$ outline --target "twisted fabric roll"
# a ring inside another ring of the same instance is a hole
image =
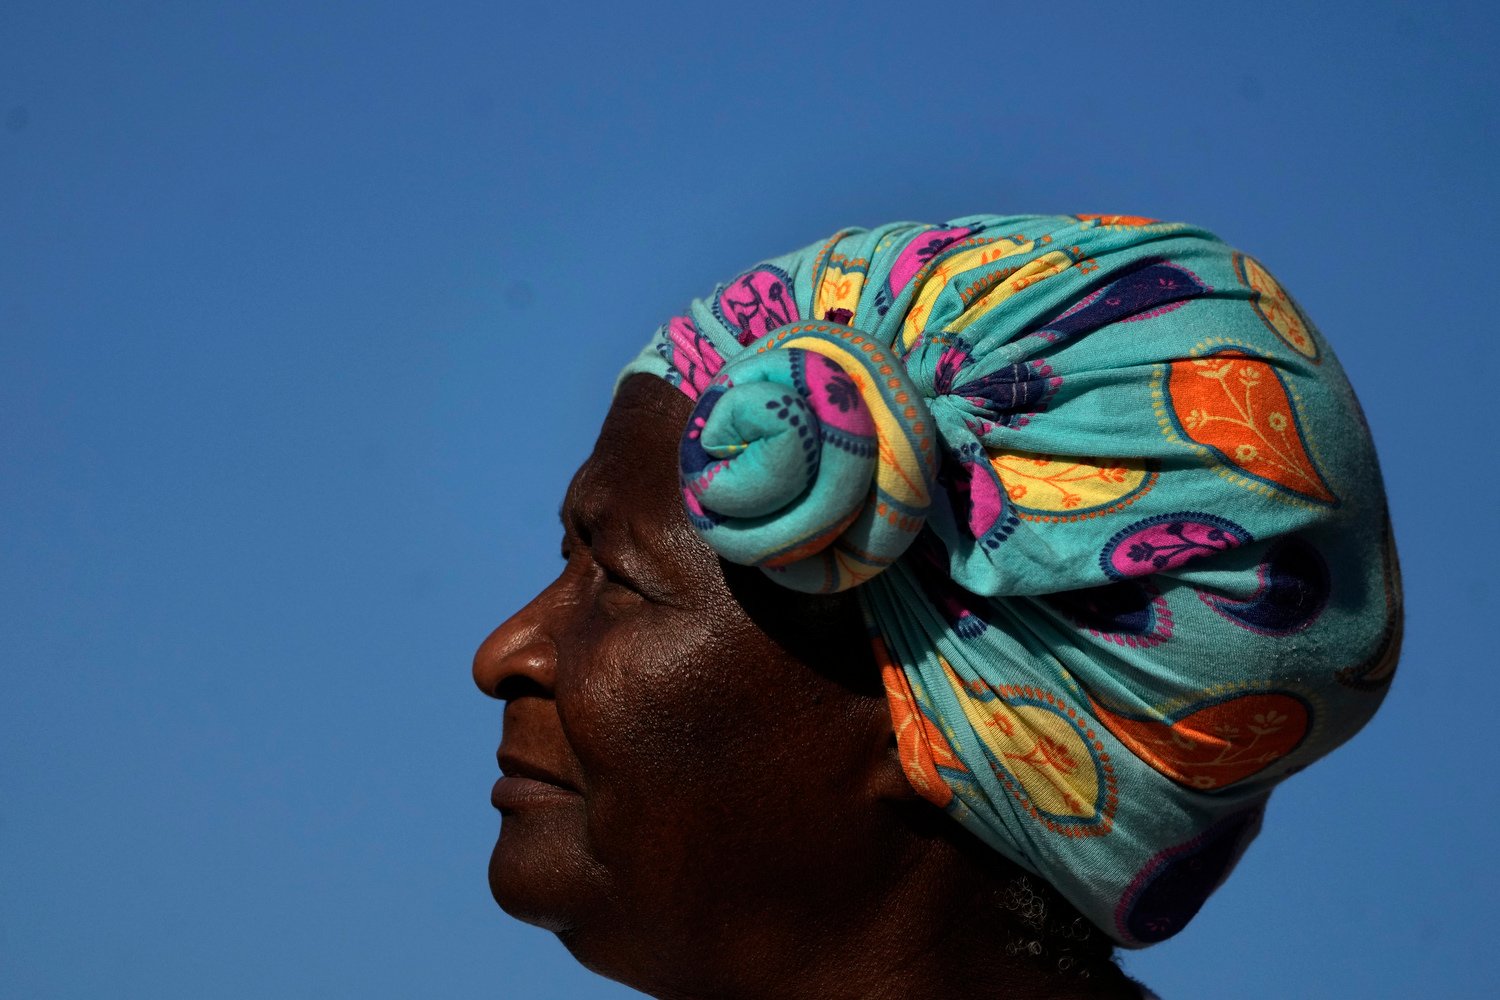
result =
[[[852,231],[753,268],[665,325],[624,373],[665,377],[698,403],[680,446],[684,498],[695,529],[723,556],[806,593],[857,588],[882,670],[903,763],[913,786],[986,842],[1051,883],[1100,928],[1129,947],[1158,942],[1182,929],[1255,837],[1271,787],[1352,736],[1377,708],[1394,672],[1402,625],[1399,577],[1374,450],[1354,396],[1323,338],[1265,268],[1198,228],[1126,216],[974,216],[938,226],[903,223]]]
[[[694,525],[720,554],[733,562],[763,567],[785,586],[808,592],[834,592],[858,585],[883,570],[908,548],[925,521],[936,473],[934,427],[925,402],[907,377],[901,359],[856,329],[824,322],[789,324],[728,364],[703,390],[683,439],[680,458],[686,501]]]

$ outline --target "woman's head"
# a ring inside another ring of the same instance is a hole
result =
[[[494,792],[504,823],[489,868],[492,892],[507,913],[555,931],[590,968],[651,990],[665,982],[704,995],[731,996],[727,981],[754,996],[753,969],[780,975],[787,956],[809,947],[831,952],[826,925],[832,911],[847,928],[863,921],[887,925],[892,936],[909,922],[943,924],[914,905],[898,916],[887,911],[891,894],[949,896],[937,886],[951,882],[990,896],[992,943],[1031,960],[1081,972],[1108,959],[1108,942],[1078,932],[1076,912],[939,814],[915,792],[897,758],[889,708],[854,595],[809,596],[778,586],[756,570],[723,562],[694,533],[680,499],[677,444],[692,404],[662,380],[639,376],[622,383],[593,451],[567,490],[562,509],[564,569],[556,581],[490,636],[475,655],[474,673],[481,690],[506,702],[500,763],[506,777]]]
[[[901,225],[850,233],[754,268],[665,326],[626,373],[596,450],[572,486],[565,509],[569,565],[560,580],[487,642],[475,664],[482,686],[507,700],[507,746],[515,764],[557,767],[580,794],[509,812],[493,870],[497,894],[512,911],[578,936],[602,913],[708,928],[736,889],[784,915],[814,910],[774,894],[798,885],[810,896],[912,864],[912,817],[946,814],[1012,865],[1043,877],[1111,938],[1138,946],[1177,932],[1253,838],[1269,788],[1349,736],[1377,706],[1393,664],[1400,605],[1377,468],[1351,393],[1323,341],[1263,268],[1199,230],[1120,217],[975,217],[943,227]]]

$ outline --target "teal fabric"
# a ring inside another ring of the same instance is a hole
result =
[[[723,557],[737,563],[760,566],[786,587],[812,592],[844,590],[880,572],[907,549],[922,526],[937,465],[930,416],[896,355],[872,343],[856,329],[829,323],[791,324],[762,340],[734,364],[733,392],[725,382],[706,388],[682,442],[685,496],[693,522]],[[912,412],[913,420],[897,421],[891,414]]]
[[[987,843],[1054,885],[1101,929],[1129,947],[1160,941],[1183,928],[1257,833],[1271,788],[1352,736],[1378,707],[1393,674],[1400,641],[1401,589],[1376,456],[1356,400],[1327,342],[1265,267],[1199,228],[1133,216],[977,216],[939,226],[904,223],[851,231],[751,268],[663,326],[621,377],[643,372],[667,379],[698,402],[681,447],[683,498],[697,531],[726,559],[760,568],[783,585],[810,592],[857,589],[883,671],[903,763],[916,789]]]

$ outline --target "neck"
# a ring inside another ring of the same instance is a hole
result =
[[[795,965],[746,995],[794,999],[845,996],[880,1000],[925,996],[1059,1000],[1078,998],[1139,998],[1139,990],[1111,960],[1111,949],[1098,930],[1076,916],[1050,889],[1033,878],[1013,872],[1001,887],[978,877],[952,881],[953,893],[932,893],[930,877],[918,867],[879,903],[860,911],[868,916],[859,926],[842,921],[822,941],[812,940],[795,957]]]
[[[656,955],[654,974],[624,980],[662,1000],[806,1000],[842,997],[882,1000],[918,996],[1060,1000],[1104,998],[1139,1000],[1141,990],[1111,961],[1112,945],[1042,881],[1027,875],[947,822],[929,836],[912,837],[905,857],[891,858],[882,875],[820,894],[822,906],[809,905],[805,899],[739,907],[731,918],[701,925],[690,955]]]

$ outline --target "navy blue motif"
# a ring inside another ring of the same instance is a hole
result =
[[[1187,300],[1207,294],[1211,289],[1187,269],[1158,259],[1147,261],[1091,296],[1080,306],[1070,310],[1035,332],[1052,342],[1062,342],[1115,322],[1137,318],[1143,319],[1178,306]]]
[[[1198,595],[1213,610],[1228,620],[1253,632],[1270,636],[1285,636],[1305,629],[1317,619],[1327,605],[1331,587],[1330,575],[1326,562],[1313,546],[1295,535],[1277,541],[1269,547],[1263,560],[1257,568],[1261,584],[1256,594],[1243,601],[1203,592]]]

